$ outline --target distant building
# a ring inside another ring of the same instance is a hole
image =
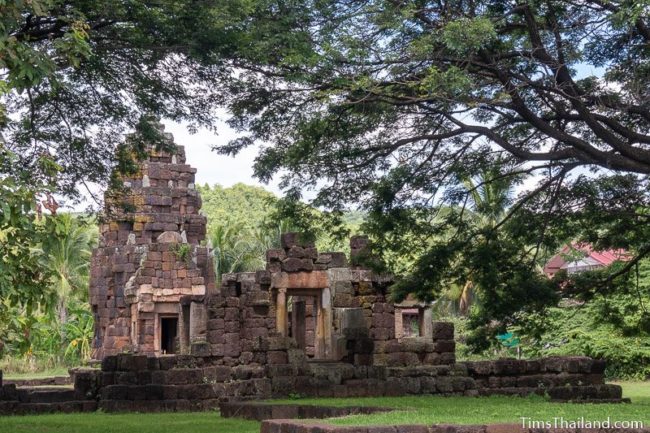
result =
[[[562,270],[566,270],[567,274],[571,274],[584,271],[593,270],[608,266],[616,261],[624,261],[628,259],[628,255],[626,251],[622,249],[615,250],[595,251],[591,245],[587,243],[575,243],[564,246],[560,252],[549,260],[544,267],[544,272],[548,277],[552,277],[558,272]]]

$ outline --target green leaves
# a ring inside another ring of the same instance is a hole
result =
[[[484,48],[497,39],[497,35],[495,27],[492,22],[488,17],[476,17],[469,19],[463,19],[447,22],[442,30],[442,41],[449,50],[460,55],[467,55],[475,53]]]
[[[315,240],[317,248],[321,251],[346,251],[350,248],[347,243],[350,232],[359,228],[363,216],[358,213],[339,214],[335,215],[326,214],[300,201],[278,199],[276,196],[260,187],[241,184],[237,184],[231,187],[225,188],[219,185],[198,187],[203,201],[202,211],[208,218],[208,241],[212,248],[216,272],[219,278],[223,273],[254,271],[264,268],[266,264],[266,249],[279,248],[280,236],[284,232],[298,231]]]
[[[48,185],[67,198],[78,199],[82,186],[90,182],[106,186],[114,167],[129,168],[115,157],[116,149],[124,143],[125,133],[140,129],[142,118],[163,118],[186,123],[193,131],[198,127],[214,128],[217,122],[215,112],[217,103],[223,100],[224,79],[229,73],[220,56],[251,44],[243,40],[248,27],[245,18],[260,11],[261,2],[250,0],[203,2],[177,1],[172,2],[57,0],[5,1],[0,7],[0,68],[5,71],[0,82],[0,125],[2,137],[17,156],[17,163],[10,166],[0,166],[0,176],[10,173],[17,178],[44,180],[46,167],[38,163],[43,154],[61,168]],[[302,61],[300,55],[290,63]]]
[[[75,305],[71,311],[72,316],[63,326],[65,341],[65,349],[63,353],[64,357],[75,362],[84,361],[90,359],[92,350],[92,340],[94,336],[94,322],[92,314],[88,311],[87,306]]]
[[[19,305],[31,309],[36,309],[40,305],[45,303],[44,293],[50,274],[41,268],[39,261],[42,253],[37,248],[46,235],[45,225],[37,220],[35,211],[36,201],[36,196],[34,191],[22,186],[18,186],[12,178],[0,178],[0,301],[0,317],[5,316],[8,305]]]
[[[616,27],[625,29],[627,28],[634,27],[640,19],[646,19],[650,13],[650,1],[646,0],[636,0],[629,2],[625,2],[617,7],[616,12],[612,18],[612,22]]]
[[[42,356],[63,354],[63,345],[76,341],[64,356],[89,356],[89,342],[92,337],[92,317],[86,308],[89,260],[92,247],[97,237],[96,228],[69,214],[61,214],[56,216],[42,215],[39,220],[33,210],[35,195],[27,191],[22,206],[29,205],[27,209],[22,207],[13,190],[6,188],[7,181],[0,179],[0,199],[5,199],[1,217],[5,217],[7,206],[13,215],[6,224],[4,218],[0,218],[0,320],[0,340],[8,344],[7,350],[14,355],[35,354]],[[73,304],[73,314],[69,315],[67,309]],[[81,329],[85,329],[85,341],[81,335]],[[12,191],[15,195],[10,197],[8,191]]]
[[[80,67],[82,61],[90,57],[92,53],[90,44],[88,31],[90,27],[85,21],[77,20],[70,25],[70,30],[53,44],[57,51],[59,56],[63,57],[72,67],[76,68]]]
[[[621,379],[645,379],[650,373],[650,328],[649,323],[650,317],[647,308],[650,303],[650,261],[645,260],[640,263],[638,286],[635,278],[624,280],[615,292],[596,295],[585,302],[567,300],[558,307],[551,308],[542,312],[531,312],[520,317],[515,328],[526,342],[523,348],[527,356],[582,355],[605,359],[607,363],[607,377]]]
[[[469,75],[463,70],[453,65],[442,72],[437,66],[432,66],[426,71],[426,75],[417,83],[419,90],[427,97],[448,98],[460,97],[468,92],[472,86],[472,81]]]
[[[281,232],[290,231],[290,225],[286,223],[271,224],[276,221],[270,218],[276,198],[273,194],[259,187],[237,184],[227,189],[219,185],[199,187],[203,202],[202,213],[208,216],[208,238],[214,258],[215,269],[218,279],[225,273],[249,271],[254,271],[265,267],[265,258],[266,249],[271,248],[279,242],[279,236]]]
[[[59,2],[46,0],[36,0],[32,1],[10,1],[1,6],[2,16],[0,23],[0,67],[9,70],[5,83],[7,87],[6,92],[14,90],[20,92],[42,84],[45,80],[56,80],[56,71],[67,65],[78,67],[81,61],[89,57],[91,50],[88,40],[88,26],[79,10],[73,6],[68,8],[68,15],[60,15],[62,11]],[[42,41],[44,36],[53,40],[51,50],[44,44],[38,42]],[[36,30],[42,24],[43,28]]]
[[[369,0],[361,2],[281,2],[269,11],[258,9],[245,29],[247,46],[237,53],[240,70],[231,77],[227,103],[233,114],[231,124],[246,130],[247,138],[219,148],[231,154],[256,141],[265,143],[255,165],[255,173],[264,182],[279,176],[289,202],[295,203],[307,189],[317,193],[310,204],[334,213],[352,206],[369,214],[366,226],[383,258],[400,279],[392,290],[397,299],[414,291],[421,299],[432,300],[451,287],[463,288],[471,282],[478,296],[470,315],[475,348],[494,343],[494,335],[505,332],[521,312],[544,308],[557,302],[559,286],[538,271],[546,258],[565,242],[581,239],[599,247],[617,246],[643,253],[648,237],[648,175],[650,168],[647,77],[648,41],[647,3],[582,2],[559,1],[545,2],[438,2]],[[486,171],[492,172],[486,189],[466,182]],[[517,193],[498,195],[498,188],[511,180]],[[284,208],[304,217],[307,204]],[[260,35],[280,34],[272,43],[256,38]],[[621,11],[625,17],[624,27],[615,23]]]

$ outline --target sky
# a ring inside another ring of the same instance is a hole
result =
[[[187,163],[197,169],[196,178],[196,184],[219,184],[227,187],[239,183],[263,186],[266,190],[281,194],[276,181],[267,185],[260,183],[253,175],[253,168],[254,160],[259,149],[259,144],[243,150],[235,157],[220,155],[211,149],[212,145],[223,144],[236,137],[237,133],[230,128],[226,123],[222,122],[218,125],[218,135],[210,131],[203,129],[194,134],[189,133],[187,126],[183,124],[166,121],[162,121],[165,125],[165,131],[173,134],[175,143],[185,147]]]

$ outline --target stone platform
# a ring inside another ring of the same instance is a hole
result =
[[[107,412],[137,411],[142,412],[177,411],[201,411],[216,409],[220,403],[290,397],[297,394],[303,397],[371,397],[412,395],[473,396],[505,395],[524,396],[533,394],[549,396],[550,401],[594,403],[623,402],[621,386],[604,383],[604,362],[584,357],[557,357],[535,360],[506,359],[491,361],[405,367],[369,366],[340,363],[312,363],[292,352],[290,339],[281,338],[277,340],[265,339],[261,347],[283,356],[275,356],[282,362],[264,365],[245,365],[233,366],[214,364],[214,358],[185,355],[162,358],[123,354],[104,358],[101,369],[74,370],[74,389],[55,389],[49,390],[21,389],[12,384],[0,386],[0,413],[18,413],[46,411],[94,410],[99,408]],[[50,404],[49,408],[33,404]]]
[[[48,377],[28,379],[4,379],[4,385],[14,384],[18,387],[32,387],[55,386],[59,386],[72,385],[73,381],[71,376],[56,376],[52,377]]]

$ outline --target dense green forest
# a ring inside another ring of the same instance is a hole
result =
[[[278,210],[281,200],[273,194],[260,187],[246,185],[241,183],[227,188],[217,185],[212,186],[206,185],[198,187],[203,201],[202,213],[208,217],[208,241],[212,248],[217,274],[256,270],[265,268],[265,253],[267,249],[280,247],[280,233],[299,230],[304,227],[296,225],[290,218],[278,216]],[[319,225],[327,217],[315,208],[306,207],[304,211],[310,214],[309,228],[315,239],[317,248],[321,251],[342,251],[349,252],[348,237],[359,230],[364,216],[358,212],[349,212],[343,215],[344,230],[339,237],[333,235]]]

